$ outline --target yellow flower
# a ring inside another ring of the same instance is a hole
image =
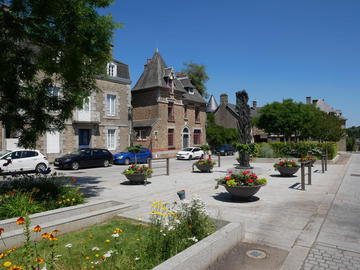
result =
[[[66,201],[70,202],[70,199],[68,198],[67,197]]]
[[[11,270],[21,270],[24,268],[22,266],[18,265],[13,265],[13,266],[8,269]]]
[[[163,207],[162,210],[169,210],[169,208],[165,207]]]
[[[100,255],[99,254],[95,254],[95,257],[99,257]]]
[[[22,217],[21,217],[17,219],[16,224],[19,225],[24,224],[25,223],[25,219]]]
[[[107,240],[104,241],[107,243],[109,243],[111,241],[107,239]]]
[[[121,229],[117,228],[112,232],[115,233],[119,233],[123,232]]]
[[[5,267],[9,267],[13,264],[9,261],[7,261],[3,263],[3,266]]]
[[[32,231],[35,232],[40,232],[42,230],[40,226],[38,225],[34,227]]]
[[[75,201],[77,199],[73,198],[72,197],[72,201]]]
[[[88,260],[91,258],[88,256],[86,256],[85,259]]]
[[[39,264],[43,263],[44,260],[40,257],[36,258],[35,262],[37,262]]]
[[[6,252],[9,254],[17,249],[13,247],[13,248],[10,249]]]
[[[160,212],[155,212],[156,215],[158,215],[162,216],[163,214]]]

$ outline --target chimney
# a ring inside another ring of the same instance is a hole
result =
[[[257,107],[257,101],[254,101],[252,102],[253,106],[252,104],[253,109],[256,109]]]
[[[307,97],[306,98],[306,104],[311,104],[311,97],[309,96]]]
[[[228,103],[228,95],[224,93],[225,94],[221,94],[220,97],[220,103],[224,105],[227,105]]]

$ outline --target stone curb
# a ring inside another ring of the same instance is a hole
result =
[[[152,269],[155,270],[198,270],[205,269],[238,243],[244,239],[244,226],[239,223],[229,223],[214,233],[178,254]]]

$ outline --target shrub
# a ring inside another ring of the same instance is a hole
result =
[[[200,159],[193,164],[198,165],[210,165],[214,166],[216,163],[213,159],[209,158],[205,159]]]
[[[274,151],[269,143],[260,143],[262,144],[258,144],[259,148],[258,155],[256,156],[260,157],[267,158],[272,158],[276,157]]]

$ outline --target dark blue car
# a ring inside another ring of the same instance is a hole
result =
[[[124,151],[116,153],[113,155],[114,159],[114,164],[123,164],[127,165],[131,163],[135,163],[135,154],[132,153],[127,151]],[[143,163],[147,162],[148,158],[152,158],[152,154],[150,150],[148,148],[142,147],[141,147],[139,152],[137,153],[136,154],[136,159],[138,163]]]

